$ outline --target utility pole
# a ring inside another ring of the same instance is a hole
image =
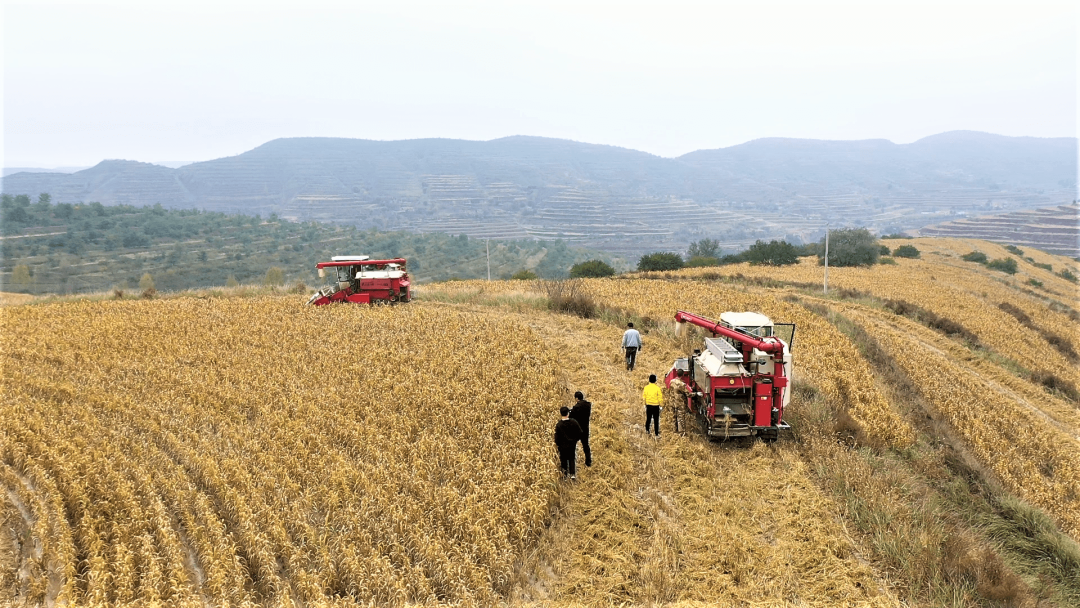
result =
[[[829,237],[829,223],[827,223],[826,228],[825,248],[824,263],[824,294],[827,295],[828,291],[828,265],[829,257],[828,259]]]
[[[485,239],[486,246],[487,262],[487,280],[491,282],[490,254],[490,250],[489,239]]]

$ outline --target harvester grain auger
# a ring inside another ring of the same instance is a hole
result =
[[[704,339],[704,349],[695,349],[689,357],[677,359],[664,380],[669,388],[674,381],[684,396],[688,412],[700,420],[708,437],[721,439],[756,436],[768,442],[775,441],[781,432],[791,428],[783,419],[784,409],[790,398],[790,382],[792,367],[791,349],[795,328],[795,324],[773,323],[766,315],[750,312],[724,312],[719,322],[680,310],[675,316],[677,337],[685,334],[686,322],[700,327],[713,335]]]

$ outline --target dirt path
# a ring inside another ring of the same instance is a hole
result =
[[[578,482],[564,484],[563,508],[527,565],[532,575],[515,599],[524,603],[602,605],[687,603],[703,605],[757,603],[814,606],[856,605],[893,606],[897,601],[882,594],[884,578],[860,561],[838,518],[835,506],[813,483],[793,444],[782,441],[770,448],[761,443],[717,444],[706,441],[691,421],[683,435],[674,433],[670,407],[664,410],[660,440],[645,435],[641,391],[650,372],[662,376],[678,354],[673,344],[648,335],[635,372],[627,373],[618,347],[622,329],[599,322],[546,313],[518,314],[498,311],[533,329],[562,360],[569,391],[582,390],[593,404],[592,432],[593,468],[580,467]],[[478,306],[469,309],[490,314],[493,308]]]

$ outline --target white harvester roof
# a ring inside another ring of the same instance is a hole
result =
[[[721,321],[733,327],[773,327],[773,321],[763,314],[751,312],[723,312],[720,317]]]
[[[404,277],[404,272],[400,270],[378,270],[376,271],[362,271],[357,273],[355,279],[398,279]]]
[[[331,260],[334,262],[355,261],[365,261],[370,259],[370,256],[347,256],[332,256]]]

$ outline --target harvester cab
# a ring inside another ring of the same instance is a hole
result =
[[[411,301],[411,282],[407,272],[406,259],[372,260],[367,256],[334,256],[331,262],[324,262],[317,264],[320,277],[326,277],[328,269],[333,272],[335,281],[319,290],[309,299],[308,304],[315,305],[323,305],[335,302],[367,303],[372,304],[407,302]]]
[[[792,365],[791,348],[794,337],[795,324],[772,322],[766,315],[750,312],[725,312],[719,322],[681,311],[676,314],[676,336],[684,335],[688,323],[703,328],[713,335],[704,339],[703,348],[694,350],[688,357],[677,359],[664,380],[668,387],[674,386],[684,393],[688,412],[699,419],[708,437],[721,439],[756,436],[766,441],[776,441],[780,431],[791,428],[783,419],[784,408],[789,402]]]

